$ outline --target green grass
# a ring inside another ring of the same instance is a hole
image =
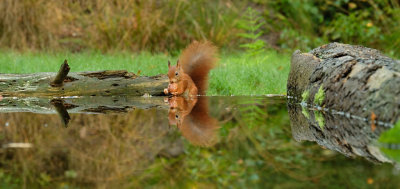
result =
[[[286,54],[278,54],[275,52],[268,52],[250,57],[245,54],[223,55],[220,61],[219,67],[211,72],[210,78],[210,87],[208,93],[210,95],[251,95],[274,94],[286,94],[286,87],[287,79],[290,67],[289,68],[290,57]]]
[[[98,52],[68,53],[21,53],[4,51],[0,53],[0,73],[24,73],[47,72],[56,72],[64,59],[67,59],[71,68],[71,72],[86,71],[109,70],[126,70],[136,73],[140,71],[140,75],[150,76],[167,73],[167,61],[176,62],[177,57],[173,57],[163,54],[154,54],[143,52],[138,54],[121,52],[117,53],[109,53],[105,54]],[[285,94],[287,77],[289,70],[289,65],[290,59],[288,54],[279,54],[273,51],[268,51],[262,54],[254,56],[249,56],[244,53],[235,53],[231,54],[225,53],[222,55],[217,68],[213,70],[210,75],[210,85],[208,95],[251,95],[274,94]]]

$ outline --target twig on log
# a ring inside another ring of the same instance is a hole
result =
[[[68,64],[67,60],[64,60],[64,62],[61,66],[60,69],[57,74],[53,81],[51,82],[51,86],[56,87],[62,86],[63,84],[64,79],[65,79],[68,74],[70,70],[70,68]]]

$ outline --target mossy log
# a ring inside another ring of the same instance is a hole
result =
[[[365,47],[336,43],[331,43],[317,48],[307,53],[302,53],[298,50],[292,55],[291,66],[287,87],[289,96],[297,102],[303,101],[312,106],[318,106],[328,110],[339,111],[369,119],[375,119],[393,124],[400,119],[400,61],[392,59],[384,55],[377,50]]]
[[[59,73],[45,73],[23,74],[0,74],[0,95],[5,97],[9,96],[16,97],[54,97],[77,96],[112,96],[119,95],[142,96],[144,95],[159,96],[165,95],[162,90],[168,86],[168,77],[165,75],[161,75],[149,77],[143,76],[138,76],[124,70],[115,70],[88,72],[83,72],[69,73],[69,67],[66,61],[61,66]]]

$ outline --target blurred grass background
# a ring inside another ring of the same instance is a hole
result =
[[[262,34],[257,38],[265,42],[265,47],[279,50],[296,49],[308,50],[324,43],[335,41],[346,43],[363,45],[379,49],[393,56],[398,56],[400,49],[400,8],[398,0],[317,0],[313,1],[303,0],[296,1],[282,0],[277,1],[259,0],[219,0],[213,1],[199,0],[195,1],[181,0],[170,1],[166,0],[122,0],[118,1],[96,0],[80,0],[58,1],[34,0],[2,0],[0,4],[0,48],[21,50],[80,51],[90,49],[105,51],[126,50],[130,51],[173,52],[183,48],[194,39],[208,39],[224,49],[238,49],[240,45],[246,42],[241,33],[246,32],[246,28],[241,27],[241,21],[245,18],[246,10],[250,6],[258,15],[257,20],[261,22],[259,29]]]

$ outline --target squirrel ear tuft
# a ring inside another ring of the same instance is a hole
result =
[[[179,62],[179,58],[177,61],[177,67],[180,67]]]
[[[168,69],[170,66],[171,65],[169,59],[168,61]]]

